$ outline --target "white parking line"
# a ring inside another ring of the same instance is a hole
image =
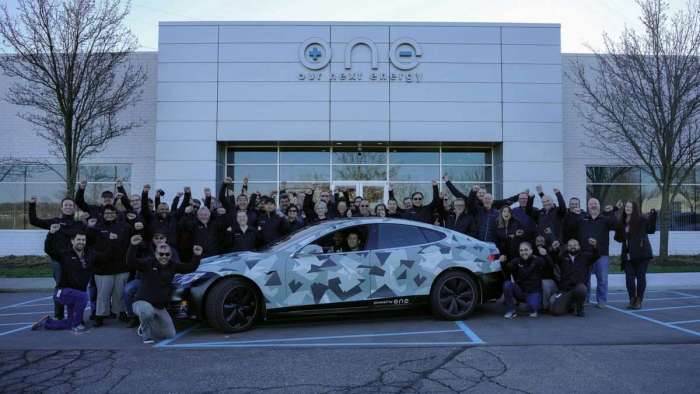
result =
[[[46,296],[48,297],[43,297],[26,301],[10,305],[0,307],[0,310],[26,305],[36,301],[45,300],[53,298],[52,296]],[[53,305],[51,304],[50,304],[48,305]]]
[[[673,325],[682,324],[699,323],[700,323],[700,320],[685,320],[687,321],[682,321],[668,322],[668,324],[675,324]]]
[[[676,300],[680,300],[695,299],[700,298],[700,296],[685,296],[683,297],[673,297],[651,298],[646,298],[645,297],[644,302],[651,301],[655,301]],[[629,302],[629,300],[610,300],[607,302],[625,303]]]
[[[0,317],[10,316],[23,315],[28,315],[45,314],[49,314],[54,312],[52,311],[38,311],[36,312],[26,312],[14,313],[4,314],[0,314]]]
[[[28,329],[32,327],[33,323],[25,326],[21,327],[8,331],[0,333],[0,336],[2,336],[14,333],[20,331]]]
[[[0,324],[0,326],[6,326],[19,325],[34,324],[30,322],[19,322],[17,323],[4,323]]]
[[[618,308],[608,304],[607,307],[611,309],[625,314],[631,316],[653,323],[660,325],[664,327],[669,328],[683,332],[689,334],[700,337],[700,332],[688,329],[674,325],[674,324],[661,321],[630,311]]]
[[[657,311],[666,310],[681,309],[692,308],[696,308],[700,307],[700,305],[682,305],[684,306],[663,307],[651,308],[647,308],[641,309],[634,311],[637,313],[642,312]]]

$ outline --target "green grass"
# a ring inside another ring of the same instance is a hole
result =
[[[0,267],[0,278],[8,278],[47,277],[51,277],[53,276],[51,267],[47,266],[43,267]]]

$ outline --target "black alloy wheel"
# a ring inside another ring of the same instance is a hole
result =
[[[236,278],[231,278],[216,284],[207,297],[206,304],[207,319],[210,325],[214,328],[221,331],[230,333],[241,332],[250,329],[256,322],[260,309],[259,295],[257,289],[247,281]]]
[[[431,292],[431,305],[433,313],[442,318],[449,320],[462,320],[471,314],[474,310],[478,303],[478,287],[473,278],[466,273],[459,271],[450,271],[438,277]]]

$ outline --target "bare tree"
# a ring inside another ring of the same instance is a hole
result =
[[[109,141],[126,133],[138,125],[137,121],[121,121],[117,116],[140,99],[146,75],[142,67],[131,62],[130,56],[138,46],[137,39],[124,24],[131,3],[120,0],[18,0],[15,16],[4,3],[0,8],[0,37],[10,52],[0,58],[0,70],[14,79],[5,99],[26,109],[18,115],[38,128],[37,134],[47,141],[52,154],[66,162],[66,194],[74,195],[79,166],[82,160],[105,149]]]
[[[671,202],[680,191],[683,183],[693,175],[694,169],[700,162],[700,134],[698,121],[700,113],[700,0],[690,0],[685,9],[671,15],[668,2],[663,0],[637,0],[641,13],[642,30],[638,31],[628,27],[615,39],[604,33],[604,46],[602,54],[591,47],[595,61],[590,65],[577,60],[569,77],[580,89],[577,95],[583,104],[580,108],[590,142],[586,144],[613,157],[630,166],[639,166],[651,175],[659,189],[661,198],[660,221],[660,255],[662,259],[668,256],[668,241],[671,218]]]

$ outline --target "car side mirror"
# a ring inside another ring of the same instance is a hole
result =
[[[321,246],[314,244],[308,244],[298,251],[296,255],[298,256],[309,255],[322,254],[323,250]]]

